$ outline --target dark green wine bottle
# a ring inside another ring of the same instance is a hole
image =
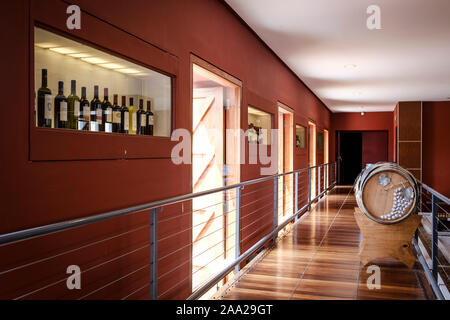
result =
[[[118,95],[116,94],[114,94],[113,99],[113,105],[112,109],[113,115],[112,114],[113,120],[113,126],[112,131],[115,133],[121,133],[121,108],[118,104]]]
[[[151,110],[151,101],[147,101],[147,107],[148,121],[148,125],[147,134],[153,136],[154,128],[154,115]]]
[[[77,129],[80,115],[80,99],[76,94],[76,80],[71,80],[71,94],[67,97],[68,109],[68,128],[73,129]]]
[[[90,118],[90,104],[86,97],[86,87],[82,87],[82,91],[80,105],[80,114],[78,122],[78,129],[81,130],[89,130]]]
[[[64,85],[63,81],[59,81],[58,84],[58,94],[55,98],[54,103],[54,112],[55,128],[67,128],[68,112],[68,108],[67,99],[64,95]]]
[[[52,101],[51,90],[47,86],[47,69],[42,69],[42,79],[41,86],[37,93],[37,125],[40,127],[52,127]]]
[[[94,87],[94,97],[92,101],[91,102],[91,106],[90,112],[91,110],[90,121],[90,131],[93,131],[98,132],[102,128],[103,120],[102,104],[100,100],[98,98],[99,88],[96,84]]]
[[[109,103],[108,92],[108,88],[104,88],[104,101],[102,102],[103,116],[104,129],[103,131],[111,133],[112,131],[112,106],[110,102]]]
[[[128,134],[129,132],[129,110],[127,106],[126,105],[126,96],[122,96],[121,116],[121,133]]]
[[[146,135],[147,127],[147,115],[144,109],[143,108],[143,99],[140,99],[139,102],[139,108],[137,112],[137,134],[142,135]]]

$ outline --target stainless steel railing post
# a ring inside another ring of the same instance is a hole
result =
[[[296,171],[294,175],[295,179],[294,178],[295,182],[294,188],[295,196],[295,211],[294,213],[295,217],[295,221],[299,220],[298,219],[297,213],[298,211],[298,172]]]
[[[311,211],[311,195],[312,191],[311,178],[311,169],[309,166],[308,171],[308,211]]]
[[[150,300],[157,300],[157,260],[157,219],[158,209],[153,207],[150,211]]]
[[[274,195],[273,202],[274,200],[273,207],[273,227],[274,231],[277,227],[278,223],[278,177],[275,177],[273,181],[274,183],[273,187],[274,189]],[[275,233],[273,236],[273,242],[275,245],[275,243],[277,236]]]
[[[240,233],[241,225],[240,221],[241,213],[241,187],[237,187],[236,190],[236,199],[235,220],[235,259],[238,259],[240,255],[240,239],[241,241]],[[240,269],[240,265],[238,263],[235,267],[235,275],[237,275]]]
[[[337,164],[337,161],[335,161],[334,164],[334,182],[335,186],[337,183],[337,169],[338,171],[337,166],[338,168]]]
[[[320,188],[321,180],[321,176],[320,171],[321,167],[320,165],[317,169],[318,171],[318,175],[317,188],[317,192],[318,200],[320,200]]]
[[[436,198],[434,194],[432,194],[432,274],[436,282],[438,279],[438,216]]]

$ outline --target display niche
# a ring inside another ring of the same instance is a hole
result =
[[[37,127],[45,127],[57,130],[74,130],[123,134],[169,137],[171,133],[172,89],[172,79],[168,76],[53,33],[35,26],[34,32],[35,36],[34,41],[35,89],[36,99],[34,120]]]
[[[248,139],[249,143],[254,143],[261,144],[270,145],[271,138],[271,134],[272,120],[271,114],[249,106],[248,109]],[[263,133],[262,129],[266,129],[266,134]]]
[[[296,147],[301,149],[306,147],[306,128],[302,126],[297,124],[296,127]]]

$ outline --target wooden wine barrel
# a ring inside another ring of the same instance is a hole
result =
[[[416,179],[405,169],[395,163],[385,162],[379,162],[363,170],[355,181],[354,190],[358,206],[365,215],[376,222],[383,224],[390,224],[397,223],[404,220],[416,210],[419,198],[419,191]]]

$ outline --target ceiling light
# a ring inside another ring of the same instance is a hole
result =
[[[124,66],[119,64],[113,63],[107,63],[105,64],[99,64],[99,66],[110,69],[119,69],[124,68]]]
[[[105,64],[109,62],[105,60],[100,58],[92,57],[88,57],[90,58],[84,58],[80,59],[82,60],[89,63],[94,64]]]
[[[62,47],[59,47],[57,48],[50,48],[50,50],[61,54],[71,54],[78,53],[74,50],[69,48]]]
[[[69,56],[76,58],[83,58],[90,57],[90,54],[86,53],[75,53],[73,54],[69,54]]]
[[[361,116],[364,116],[365,112],[361,112]]]
[[[45,49],[53,48],[58,47],[58,45],[53,43],[47,42],[43,42],[45,43],[36,43],[35,46]]]
[[[148,73],[141,72],[137,74],[135,75],[137,76],[150,76],[150,74]]]
[[[355,64],[348,64],[344,65],[344,68],[349,69],[353,69],[357,67],[357,65]]]
[[[134,74],[139,73],[142,71],[135,69],[129,68],[126,68],[122,69],[117,69],[117,71],[122,73],[129,74]]]

